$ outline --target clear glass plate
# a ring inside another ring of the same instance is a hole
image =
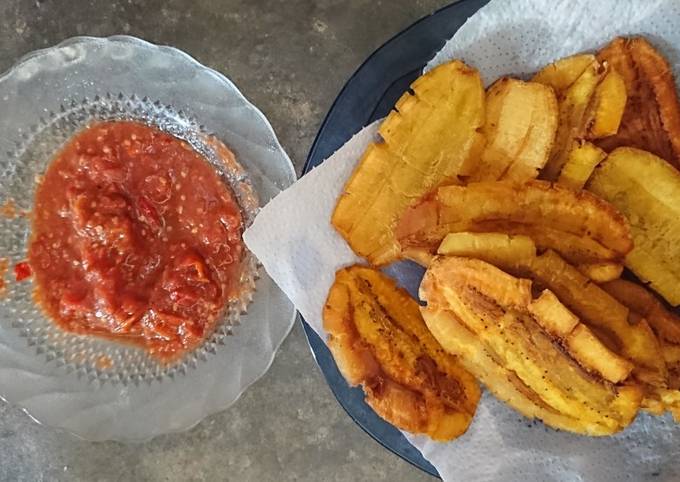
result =
[[[256,209],[247,193],[252,186],[262,206],[296,180],[293,167],[265,117],[222,75],[205,67],[178,49],[153,45],[133,37],[120,36],[103,39],[86,37],[73,38],[56,46],[26,55],[0,79],[0,206],[12,199],[19,211],[31,210],[35,186],[34,177],[43,171],[52,154],[74,132],[95,119],[133,119],[148,122],[187,140],[211,160],[211,134],[231,148],[248,175],[234,169],[221,172],[242,202],[246,219],[251,221]],[[63,333],[42,317],[31,301],[32,282],[15,283],[7,273],[8,290],[0,299],[0,397],[25,409],[36,421],[64,429],[88,440],[140,441],[163,433],[186,430],[208,415],[225,408],[268,369],[275,352],[295,321],[294,306],[253,260],[243,272],[246,284],[259,274],[251,304],[248,289],[240,303],[230,307],[221,325],[205,344],[172,366],[161,366],[139,350],[94,338]],[[0,216],[0,257],[7,257],[11,266],[25,257],[30,230],[29,218]],[[118,364],[97,366],[102,353]]]

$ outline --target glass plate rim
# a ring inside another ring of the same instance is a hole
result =
[[[87,43],[101,44],[112,43],[123,43],[150,50],[163,52],[187,62],[190,67],[206,72],[253,111],[273,142],[273,147],[282,158],[283,167],[291,182],[280,190],[287,188],[298,179],[295,167],[279,139],[269,120],[259,108],[245,96],[232,80],[220,72],[203,64],[186,52],[170,45],[156,44],[135,36],[120,34],[108,36],[98,36],[80,35],[67,38],[53,45],[30,51],[18,57],[10,67],[0,73],[0,85],[12,77],[26,64],[54,51],[75,45]],[[239,400],[246,391],[269,371],[279,349],[294,327],[298,314],[291,302],[291,315],[285,318],[286,328],[279,340],[272,345],[271,353],[261,371],[254,376],[250,381],[242,386],[236,396],[221,402],[195,417],[191,421],[174,428],[166,428],[142,438],[132,438],[126,437],[110,438],[88,437],[67,428],[42,421],[34,410],[22,406],[20,401],[15,401],[0,391],[0,400],[9,405],[17,408],[27,415],[31,420],[39,425],[49,427],[57,432],[66,434],[80,440],[94,442],[109,440],[130,443],[143,443],[161,435],[181,433],[192,429],[205,419],[227,409]],[[281,289],[273,283],[277,290]]]
[[[219,81],[232,88],[236,95],[253,109],[257,114],[259,118],[266,126],[274,140],[276,149],[282,153],[288,167],[293,174],[294,179],[298,179],[294,165],[278,139],[272,125],[262,111],[241,92],[233,81],[220,72],[203,64],[186,52],[170,45],[156,44],[135,36],[120,34],[108,36],[94,36],[80,35],[67,38],[54,45],[34,50],[22,55],[6,70],[0,73],[0,84],[10,77],[17,70],[27,62],[48,54],[51,51],[60,49],[81,43],[98,43],[117,42],[133,44],[153,50],[163,51],[182,58],[187,61],[194,67],[209,73]]]

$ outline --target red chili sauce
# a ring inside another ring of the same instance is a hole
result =
[[[14,267],[15,281],[20,282],[28,278],[32,275],[32,271],[29,264],[26,262],[18,262]]]
[[[131,122],[107,122],[94,125],[74,136],[49,166],[36,193],[32,239],[29,251],[29,261],[35,277],[37,298],[44,310],[65,330],[121,339],[142,345],[158,358],[168,360],[194,348],[212,331],[229,298],[237,291],[243,249],[241,212],[234,196],[207,161],[185,142],[154,128]]]

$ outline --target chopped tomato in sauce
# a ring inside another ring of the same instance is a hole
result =
[[[32,271],[29,264],[26,262],[20,262],[15,265],[14,268],[15,280],[18,282],[22,281],[28,278],[32,275]]]
[[[234,195],[207,161],[185,142],[159,130],[139,123],[119,121],[95,124],[73,137],[48,167],[36,194],[29,260],[37,287],[37,299],[45,311],[63,328],[69,331],[117,338],[142,345],[161,360],[168,360],[196,347],[212,330],[230,298],[239,289],[240,261],[243,253],[241,212]]]

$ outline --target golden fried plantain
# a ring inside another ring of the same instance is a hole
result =
[[[486,92],[486,120],[482,131],[487,141],[479,164],[471,179],[476,180],[509,180],[521,182],[537,177],[539,171],[547,161],[555,136],[558,119],[557,101],[554,92],[550,87],[534,82],[526,82],[506,77],[497,81]]]
[[[420,77],[412,85],[413,94],[406,92],[382,124],[379,130],[384,142],[370,144],[345,186],[332,215],[332,224],[357,254],[365,257],[374,265],[385,265],[399,257],[399,247],[393,233],[396,222],[407,206],[440,184],[458,182],[461,177],[468,176],[476,165],[484,145],[483,135],[479,132],[484,123],[484,89],[478,72],[459,61],[453,61],[441,65]]]
[[[540,249],[555,247],[564,258],[574,263],[597,263],[601,260],[621,260],[621,255],[615,250],[607,247],[595,239],[583,235],[545,226],[491,220],[477,224],[475,228],[482,232],[491,230],[504,232],[513,235],[524,235],[531,238]]]
[[[676,390],[680,390],[680,345],[662,339],[662,354],[669,371],[668,384],[668,389]]]
[[[586,276],[597,283],[603,283],[618,279],[621,275],[623,271],[623,266],[621,263],[613,262],[598,262],[596,263],[589,263],[577,265],[577,269]]]
[[[627,99],[626,85],[622,75],[613,69],[609,69],[607,62],[601,63],[591,55],[581,55],[563,59],[539,72],[533,80],[553,87],[558,95],[559,111],[559,123],[556,136],[549,159],[541,173],[541,179],[557,180],[574,188],[580,188],[597,162],[597,153],[588,146],[583,150],[582,142],[587,139],[595,139],[616,134],[623,115]],[[570,169],[562,173],[568,165]]]
[[[665,386],[668,374],[663,359],[658,356],[660,349],[659,341],[648,324],[642,316],[632,317],[628,308],[614,297],[610,295],[575,267],[569,264],[556,253],[549,250],[539,256],[528,256],[526,252],[521,256],[505,256],[502,250],[496,253],[483,244],[469,241],[464,252],[440,248],[440,254],[459,254],[491,263],[512,274],[532,279],[536,286],[549,289],[558,297],[560,301],[578,316],[609,349],[635,364],[634,375],[639,381],[655,386]]]
[[[485,384],[490,391],[527,417],[537,417],[552,427],[592,435],[607,435],[625,428],[635,417],[641,401],[641,390],[636,386],[619,386],[605,380],[599,370],[604,369],[608,376],[617,380],[625,376],[626,363],[605,347],[579,322],[572,325],[562,324],[560,337],[545,328],[559,316],[573,317],[552,295],[532,301],[531,281],[516,278],[481,260],[448,256],[435,258],[421,282],[420,297],[428,304],[420,309],[428,327],[446,350],[459,356],[463,364]],[[617,363],[617,370],[602,366],[601,355]]]
[[[536,246],[531,237],[524,235],[516,235],[494,232],[490,233],[480,232],[461,232],[448,234],[438,247],[437,254],[444,255],[479,258],[498,266],[519,265],[524,260],[530,260],[536,256]],[[597,263],[583,264],[577,266],[578,270],[597,283],[603,283],[619,278],[623,270],[623,266],[615,262],[601,262]],[[412,254],[415,256],[410,258],[425,267],[429,265],[433,256],[421,250],[416,250],[412,252],[406,252],[407,257]],[[414,258],[416,255],[426,254],[422,259]]]
[[[574,83],[589,66],[593,64],[596,60],[595,56],[591,54],[579,54],[561,59],[545,67],[532,77],[532,82],[537,82],[552,87],[557,94],[561,94]]]
[[[550,248],[560,252],[571,261],[578,263],[587,263],[622,259],[632,248],[632,241],[626,220],[611,205],[584,191],[576,192],[561,186],[542,181],[533,180],[521,185],[501,181],[474,183],[464,186],[445,186],[439,188],[408,209],[401,218],[396,231],[399,241],[407,256],[419,250],[433,253],[448,233],[465,231],[484,232],[501,232],[530,236],[540,249]]]
[[[536,247],[532,239],[528,236],[497,233],[458,232],[447,235],[437,249],[437,253],[443,255],[470,257],[478,257],[482,254],[484,259],[494,264],[494,260],[501,262],[513,262],[520,259],[536,257]]]
[[[555,338],[561,341],[564,348],[587,370],[597,374],[610,382],[617,383],[624,381],[630,374],[634,367],[632,363],[609,350],[600,340],[596,338],[588,327],[579,322],[578,318],[565,307],[551,291],[545,289],[539,297],[530,303],[527,308],[541,327]]]
[[[631,310],[631,312],[635,318],[647,320],[660,341],[662,357],[665,362],[668,373],[666,385],[647,386],[643,406],[646,411],[659,415],[667,410],[672,412],[677,421],[680,414],[680,317],[666,308],[660,300],[643,286],[632,281],[619,279],[602,285],[602,288]]]
[[[614,69],[608,69],[606,74],[596,89],[594,94],[591,117],[588,122],[589,126],[588,138],[593,139],[601,138],[613,135],[617,133],[623,116],[627,100],[627,93],[624,78]]]
[[[591,100],[594,96],[598,85],[604,76],[604,70],[599,62],[595,61],[588,65],[578,78],[567,88],[559,98],[559,122],[555,139],[549,158],[541,174],[541,178],[553,181],[558,179],[560,173],[569,158],[571,150],[578,146],[578,141],[585,138],[588,132],[588,127],[591,122],[592,115],[590,108]]]
[[[658,336],[662,339],[674,344],[680,345],[680,317],[670,311],[650,292],[643,286],[632,281],[621,279],[617,279],[603,284],[602,288],[621,303],[638,314],[647,321]]]
[[[680,173],[664,160],[648,152],[633,148],[624,148],[615,149],[596,170],[587,185],[587,189],[616,206],[629,220],[634,241],[634,248],[626,257],[625,263],[638,277],[647,282],[673,306],[680,305],[680,244],[676,239],[680,230]]]
[[[564,342],[568,350],[575,358],[579,360],[580,364],[588,370],[598,374],[608,381],[615,383],[619,383],[626,379],[634,368],[633,363],[619,356],[607,348],[592,332],[585,324],[579,324]]]
[[[527,305],[527,309],[534,317],[542,328],[555,338],[564,339],[568,337],[580,323],[579,319],[562,304],[552,292],[548,290],[544,290],[539,297],[533,300]]]
[[[628,97],[622,119],[617,133],[598,141],[599,145],[608,152],[620,146],[636,147],[650,152],[680,167],[680,110],[672,70],[665,58],[643,37],[629,38],[616,38],[596,55],[599,60],[605,62],[620,74],[624,82]]]
[[[573,431],[580,433],[593,432],[588,423],[584,423],[575,418],[561,414],[548,405],[534,392],[512,371],[505,367],[494,352],[486,347],[484,343],[451,311],[434,308],[423,308],[423,314],[433,335],[438,339],[447,352],[454,353],[459,356],[463,365],[474,374],[496,397],[510,406],[526,417],[531,418],[538,418],[548,425],[554,427],[571,427]]]
[[[452,440],[466,431],[475,412],[481,392],[475,379],[458,362],[455,357],[445,353],[427,328],[420,314],[418,303],[388,277],[375,269],[356,265],[338,271],[323,312],[324,326],[329,334],[328,345],[342,374],[351,385],[362,385],[369,405],[383,418],[403,430],[426,434],[435,440]]]
[[[556,252],[548,251],[521,266],[515,266],[512,272],[528,276],[538,285],[549,289],[556,294],[560,301],[572,311],[613,351],[633,362],[636,366],[634,375],[641,381],[655,385],[664,384],[667,374],[665,365],[658,355],[660,348],[658,340],[645,320],[639,320],[635,323],[629,323],[629,310],[571,265],[564,260]]]
[[[557,182],[572,189],[579,190],[583,188],[598,164],[604,160],[606,156],[606,152],[589,142],[585,141],[584,142],[576,143],[568,154],[568,158],[560,174]]]
[[[674,419],[677,423],[680,423],[680,390],[658,389],[657,392],[664,409],[668,410],[672,415]]]

